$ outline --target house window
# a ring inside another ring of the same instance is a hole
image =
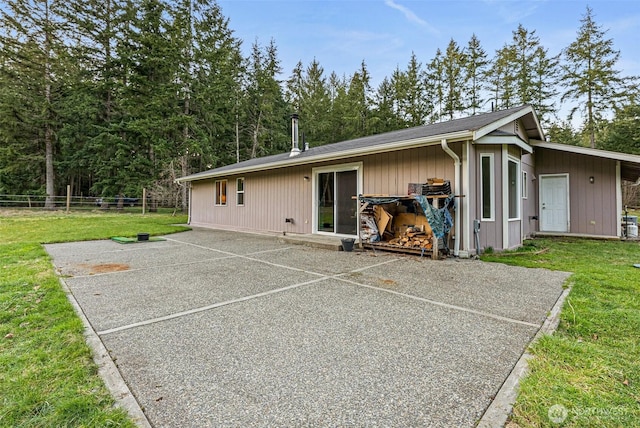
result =
[[[528,199],[528,175],[527,171],[523,171],[522,176],[522,198],[524,199]]]
[[[236,202],[237,206],[244,206],[244,178],[237,178],[236,181]]]
[[[520,177],[520,163],[516,160],[509,157],[508,164],[508,196],[509,220],[515,220],[519,219],[520,205],[519,190],[520,192],[520,185],[519,181]]]
[[[482,220],[489,221],[493,221],[494,219],[495,208],[494,175],[494,158],[493,154],[480,154],[481,178],[481,196]]]
[[[227,180],[216,180],[215,183],[215,205],[220,206],[227,206]]]

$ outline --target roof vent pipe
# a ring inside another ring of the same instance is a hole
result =
[[[292,127],[291,125],[292,139],[292,148],[289,156],[292,157],[300,154],[299,142],[298,125],[298,120],[299,116],[295,113],[291,115]]]

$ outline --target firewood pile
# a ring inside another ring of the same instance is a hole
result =
[[[396,245],[400,247],[416,249],[432,249],[433,244],[432,240],[433,236],[430,232],[424,232],[419,228],[413,227],[409,227],[399,236],[388,241],[388,244]]]

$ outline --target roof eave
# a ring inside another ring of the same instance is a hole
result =
[[[533,147],[522,140],[519,136],[513,135],[500,135],[502,136],[487,135],[476,141],[474,143],[479,145],[494,144],[500,145],[503,144],[511,144],[516,146],[528,153],[531,154],[533,153]],[[509,138],[508,142],[504,141]]]
[[[548,143],[550,142],[532,140],[531,144],[534,148],[537,147],[564,151],[579,154],[602,157],[611,159],[640,164],[640,155],[636,155],[624,153],[584,147],[557,143]]]
[[[544,134],[540,124],[535,114],[533,107],[528,105],[521,109],[505,117],[476,130],[473,136],[473,141],[477,140],[499,128],[507,124],[525,116],[530,113],[534,120],[536,130],[539,137],[543,139]],[[531,131],[527,128],[527,132]]]
[[[208,173],[198,174],[177,178],[175,182],[180,183],[203,180],[233,175],[243,174],[252,172],[270,170],[285,167],[309,164],[336,160],[365,155],[382,153],[396,150],[409,149],[429,145],[440,144],[443,139],[454,141],[469,140],[472,136],[472,131],[461,131],[452,133],[436,135],[432,136],[377,145],[372,147],[368,146],[362,147],[355,149],[323,154],[302,158],[294,157],[275,162],[265,164],[253,165],[246,167],[233,168],[218,172],[214,169]]]

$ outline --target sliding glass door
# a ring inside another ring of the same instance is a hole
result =
[[[346,170],[338,170],[317,172],[315,176],[316,180],[316,231],[321,232],[349,235],[357,235],[357,201],[354,197],[359,194],[358,179],[358,169],[352,167]]]

